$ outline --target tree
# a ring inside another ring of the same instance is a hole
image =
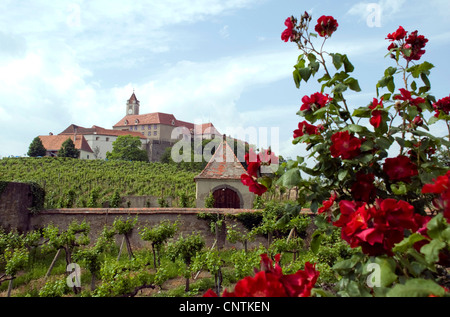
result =
[[[69,138],[65,141],[64,141],[59,151],[58,152],[58,157],[64,157],[75,158],[79,158],[80,152],[80,151],[75,148],[75,145],[71,138]]]
[[[142,149],[142,145],[139,137],[134,137],[130,135],[123,136],[119,136],[113,143],[113,151],[105,153],[108,160],[117,160],[140,161],[148,161],[148,156],[146,151]]]
[[[46,150],[40,138],[39,137],[35,137],[31,143],[29,147],[28,153],[28,156],[32,157],[45,156],[46,154]]]

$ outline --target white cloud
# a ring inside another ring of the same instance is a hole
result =
[[[367,22],[370,26],[374,26],[381,27],[385,23],[395,18],[403,7],[407,0],[381,0],[377,2],[359,2],[350,8],[347,13],[353,15],[360,16],[360,20]],[[377,23],[376,19],[379,19],[379,24]]]

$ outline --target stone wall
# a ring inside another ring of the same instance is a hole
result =
[[[33,205],[33,195],[31,185],[24,183],[12,183],[14,182],[7,183],[1,182],[7,186],[1,188],[0,197],[0,227],[8,231],[14,229],[18,230],[20,232],[26,232],[29,228],[29,218],[31,214],[30,210]]]
[[[158,225],[161,221],[166,220],[174,222],[179,220],[180,224],[180,229],[178,233],[185,236],[189,234],[198,232],[204,237],[207,246],[212,246],[217,236],[211,230],[209,221],[197,217],[201,213],[210,213],[212,212],[226,215],[220,235],[218,237],[218,245],[225,248],[232,247],[241,248],[242,246],[229,243],[226,239],[225,228],[225,224],[237,224],[240,229],[245,230],[244,226],[237,220],[230,216],[242,213],[254,213],[256,210],[232,209],[222,209],[218,210],[197,208],[188,209],[174,208],[115,208],[93,209],[85,208],[87,209],[59,209],[42,211],[38,214],[31,217],[29,226],[31,230],[42,228],[51,223],[64,230],[74,220],[80,222],[84,220],[89,223],[91,228],[90,233],[91,241],[94,241],[105,225],[111,225],[118,216],[124,220],[137,217],[137,224],[131,236],[131,244],[135,248],[149,247],[149,243],[142,240],[139,233],[141,227]],[[256,246],[260,243],[266,243],[266,239],[261,236],[249,245],[249,247]],[[121,240],[120,236],[117,240]]]

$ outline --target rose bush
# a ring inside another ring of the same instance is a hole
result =
[[[297,187],[299,191],[298,204],[302,207],[307,204],[316,215],[317,230],[312,237],[316,240],[327,234],[331,226],[341,228],[341,238],[358,252],[349,259],[337,263],[333,268],[340,279],[333,294],[348,296],[448,296],[450,252],[450,174],[448,165],[438,159],[437,152],[450,150],[450,96],[437,100],[431,93],[430,72],[434,65],[425,61],[421,62],[428,39],[417,31],[409,32],[401,26],[385,38],[389,41],[387,54],[395,64],[385,70],[375,88],[374,96],[367,106],[351,108],[345,97],[346,91],[361,92],[358,80],[352,76],[354,68],[347,55],[339,53],[329,53],[324,50],[325,44],[338,29],[339,23],[331,16],[321,16],[314,26],[315,33],[310,31],[311,16],[305,12],[300,19],[291,16],[284,22],[287,28],[281,35],[282,41],[295,43],[301,52],[293,71],[293,79],[297,88],[316,76],[322,90],[302,98],[297,114],[301,117],[297,128],[293,133],[293,144],[304,144],[312,162],[308,164],[303,156],[283,163],[272,177],[260,174],[261,164],[256,160],[241,180],[253,192],[261,196],[269,186]],[[429,131],[438,120],[448,127],[449,135],[439,136]],[[377,285],[366,282],[373,264],[379,268]],[[268,287],[271,279],[256,277],[246,279],[247,288],[257,280]],[[282,217],[283,222],[290,217]]]
[[[265,254],[261,254],[261,270],[255,273],[254,277],[249,276],[237,282],[233,292],[224,291],[222,297],[309,297],[314,286],[320,274],[311,263],[306,262],[305,266],[305,270],[299,270],[294,274],[283,274],[282,269],[279,263],[281,257],[279,253],[275,257],[276,262],[274,267],[272,260]],[[218,295],[213,290],[208,290],[203,297],[217,297]]]

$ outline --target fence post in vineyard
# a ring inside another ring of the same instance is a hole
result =
[[[7,297],[10,297],[13,285],[13,280],[14,282],[15,277],[14,277],[10,279],[8,284]]]
[[[61,251],[61,249],[58,249],[56,253],[54,258],[53,259],[45,276],[45,279],[47,279],[51,272]]]

